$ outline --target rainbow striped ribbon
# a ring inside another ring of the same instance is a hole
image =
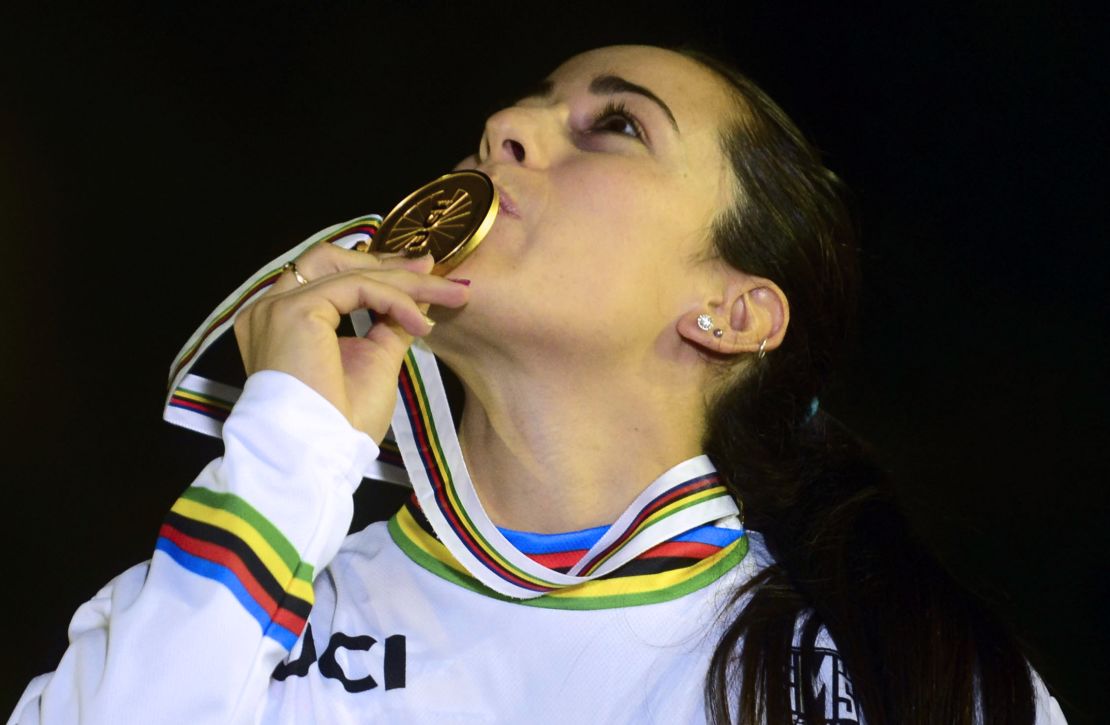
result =
[[[479,500],[465,464],[434,353],[419,339],[410,349],[401,370],[398,399],[391,426],[421,508],[440,541],[470,574],[497,593],[519,599],[531,599],[559,589],[576,586],[609,574],[653,547],[698,526],[738,515],[739,511],[707,456],[697,456],[672,467],[644,490],[575,565],[566,574],[541,564],[514,547],[488,517]],[[365,334],[357,323],[356,332]]]

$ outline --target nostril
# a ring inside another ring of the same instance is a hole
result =
[[[514,140],[508,139],[504,141],[504,147],[513,155],[517,162],[523,161],[525,157],[525,151],[523,145]]]

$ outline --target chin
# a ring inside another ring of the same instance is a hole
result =
[[[516,267],[516,261],[525,253],[528,246],[528,231],[519,218],[514,218],[502,209],[497,214],[492,225],[485,236],[466,259],[447,276],[452,277],[462,277],[476,282],[483,268]]]

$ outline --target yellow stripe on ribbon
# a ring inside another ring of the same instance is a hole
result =
[[[631,535],[624,537],[622,544],[597,561],[593,563],[582,572],[583,576],[591,574],[623,549],[626,543],[656,523],[676,512],[718,497],[729,495],[727,490],[722,486],[715,486],[692,496],[681,497],[660,509],[639,524]]]
[[[663,572],[593,580],[553,591],[537,599],[509,600],[523,605],[560,607],[554,600],[560,601],[571,608],[594,608],[590,606],[627,606],[635,603],[637,597],[658,601],[668,598],[660,595],[667,590],[681,587],[706,574],[726,560],[743,556],[747,551],[747,537],[741,537],[713,554],[689,566]],[[451,554],[443,544],[420,527],[406,507],[402,507],[394,517],[392,522],[409,543],[451,571],[455,578],[472,589],[487,590]],[[621,598],[618,605],[613,598]]]
[[[174,392],[174,396],[184,399],[203,404],[228,410],[232,409],[233,404],[223,400],[211,397],[191,391],[181,387],[177,387]]]

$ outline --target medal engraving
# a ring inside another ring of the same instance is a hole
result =
[[[400,249],[408,256],[419,256],[427,252],[431,235],[437,234],[456,235],[463,233],[469,209],[472,205],[469,194],[464,189],[456,189],[452,199],[441,198],[445,190],[437,190],[428,196],[427,200],[432,202],[432,208],[427,214],[425,219],[420,219],[425,204],[419,204],[409,209],[395,227],[391,244],[400,245]]]
[[[414,258],[430,252],[436,262],[432,273],[442,275],[456,266],[475,249],[492,226],[499,204],[497,192],[490,178],[482,172],[469,170],[445,175],[413,192],[395,207],[384,220],[369,249],[376,253],[401,253]]]

